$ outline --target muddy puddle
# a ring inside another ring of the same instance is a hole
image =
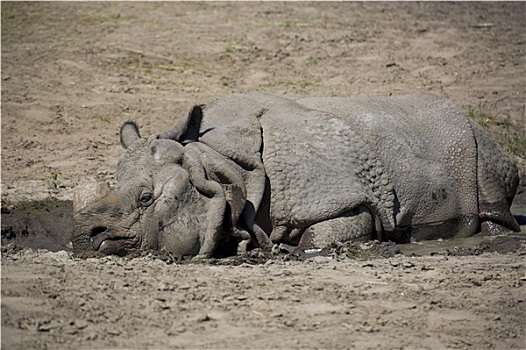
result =
[[[72,230],[72,213],[73,207],[71,201],[41,201],[37,202],[32,202],[22,203],[16,206],[2,206],[1,217],[1,239],[2,247],[14,242],[16,246],[37,249],[46,249],[52,251],[58,251],[62,250],[71,251],[70,239]]]
[[[72,201],[40,201],[19,204],[15,207],[3,206],[1,216],[1,240],[3,248],[9,247],[18,249],[27,248],[55,251],[64,250],[70,252],[72,251],[70,240],[72,229]],[[361,259],[387,257],[402,254],[409,256],[444,255],[476,255],[486,252],[508,253],[518,251],[526,242],[526,207],[512,207],[513,213],[523,230],[519,233],[514,233],[498,236],[484,236],[478,235],[468,238],[426,241],[401,244],[370,242],[364,244],[354,243],[344,244],[330,250],[326,250],[313,255],[334,255]],[[267,260],[273,256],[269,254],[258,253],[257,260]],[[299,254],[295,252],[290,255],[299,259],[309,258],[311,254]]]
[[[520,233],[513,233],[497,236],[485,236],[477,235],[467,238],[463,238],[443,240],[436,240],[408,243],[410,244],[403,244],[398,246],[402,254],[410,256],[443,255],[477,255],[486,252],[492,252],[505,253],[514,252],[519,249],[526,238],[523,231]]]

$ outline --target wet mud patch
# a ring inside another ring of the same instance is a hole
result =
[[[497,236],[483,236],[477,235],[468,238],[444,240],[438,240],[412,243],[400,246],[402,253],[407,256],[433,256],[437,255],[448,256],[471,256],[494,252],[501,254],[514,253],[518,255],[522,255],[526,254],[526,235],[523,233],[511,233]]]
[[[513,234],[491,237],[485,240],[476,247],[474,252],[472,252],[472,248],[462,248],[452,251],[450,255],[474,255],[478,253],[489,252],[494,252],[502,254],[515,253],[522,256],[526,254],[526,235],[523,233],[515,233]]]
[[[150,257],[161,260],[167,263],[183,264],[200,262],[212,265],[227,265],[236,266],[244,264],[257,265],[266,263],[270,261],[303,261],[320,256],[340,259],[345,258],[356,260],[364,260],[390,258],[397,255],[414,256],[431,256],[435,255],[456,256],[479,255],[486,252],[496,252],[501,254],[514,253],[521,255],[526,255],[526,234],[522,232],[498,236],[483,236],[477,235],[471,238],[428,241],[406,244],[397,244],[390,242],[369,241],[364,243],[348,242],[334,245],[326,249],[305,251],[286,245],[277,246],[270,252],[266,252],[259,249],[252,250],[243,255],[221,254],[211,259],[196,260],[189,257],[177,257],[162,251],[150,251],[138,252],[128,257]],[[18,251],[26,248],[37,249],[44,249],[55,252],[62,250],[72,252],[71,242],[72,226],[72,201],[49,200],[20,203],[15,206],[2,205],[1,218],[1,234],[2,252]],[[523,215],[515,216],[520,222],[524,219]]]
[[[44,249],[52,251],[58,251],[62,250],[71,251],[71,246],[70,241],[72,230],[72,211],[73,209],[71,201],[51,201],[40,201],[20,203],[15,206],[10,206],[2,205],[1,220],[1,236],[2,252],[6,249],[21,249],[25,248],[40,249]]]
[[[266,265],[275,263],[294,262],[302,262],[317,258],[329,260],[352,260],[363,261],[388,259],[398,257],[449,256],[476,256],[485,253],[514,254],[520,256],[526,255],[526,235],[522,233],[490,237],[488,236],[482,237],[477,236],[467,239],[436,240],[409,244],[398,244],[391,242],[384,242],[372,241],[361,243],[349,242],[337,244],[324,249],[306,251],[299,249],[293,249],[289,246],[283,245],[275,246],[271,252],[267,252],[258,248],[241,255],[224,256],[207,259],[194,259],[190,257],[177,257],[163,251],[145,251],[132,255],[127,258],[147,258],[155,260],[160,260],[167,264],[184,265],[188,264],[193,265],[231,266],[252,265]]]

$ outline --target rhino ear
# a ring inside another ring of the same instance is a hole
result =
[[[199,130],[201,125],[203,113],[202,109],[202,105],[194,105],[191,110],[187,117],[177,122],[174,126],[164,133],[160,135],[160,138],[171,139],[183,143],[197,140],[199,136]]]
[[[124,148],[128,149],[127,148],[141,138],[138,127],[136,123],[132,121],[127,121],[121,126],[120,133],[120,141]]]

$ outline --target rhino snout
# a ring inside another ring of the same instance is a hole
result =
[[[122,256],[126,254],[126,248],[125,239],[116,235],[116,234],[104,226],[95,226],[91,229],[90,238],[90,242],[94,250],[102,253],[108,255],[117,255]]]
[[[90,241],[92,245],[95,250],[98,250],[102,243],[106,240],[111,238],[111,234],[105,226],[96,226],[91,229],[90,237]]]

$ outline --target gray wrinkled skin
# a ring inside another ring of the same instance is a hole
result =
[[[262,93],[248,93],[222,97],[205,106],[195,106],[187,117],[162,134],[141,139],[137,126],[130,121],[121,127],[121,142],[127,150],[118,164],[116,188],[108,189],[93,185],[81,187],[75,199],[73,246],[77,253],[125,254],[147,249],[158,249],[180,256],[211,257],[217,249],[234,242],[242,252],[253,245],[268,249],[275,243],[284,242],[304,248],[322,248],[334,242],[375,239],[401,241],[470,236],[480,231],[492,234],[507,229],[518,231],[519,227],[509,209],[519,181],[516,166],[482,128],[467,118],[450,101],[428,94],[353,99],[333,98],[311,98],[295,101]]]

